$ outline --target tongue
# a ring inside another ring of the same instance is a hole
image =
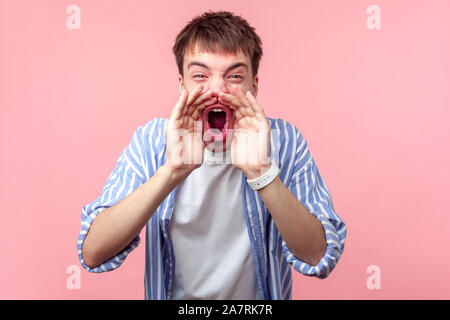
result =
[[[225,124],[226,120],[226,116],[225,112],[209,112],[208,117],[208,118],[211,128],[218,128],[216,129],[222,130]]]

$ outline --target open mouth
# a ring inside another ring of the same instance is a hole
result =
[[[216,104],[206,108],[204,111],[204,122],[206,125],[206,137],[205,137],[207,141],[221,141],[225,140],[227,130],[230,119],[230,110],[225,106],[221,104]]]

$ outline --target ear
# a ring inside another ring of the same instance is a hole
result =
[[[258,84],[259,78],[258,80],[258,75],[256,75],[253,80],[252,88],[253,90],[253,96],[256,98],[258,90]]]
[[[179,79],[178,77],[179,83],[179,91],[181,95],[182,91],[183,93],[185,89],[184,86],[183,77],[180,73],[179,75]]]

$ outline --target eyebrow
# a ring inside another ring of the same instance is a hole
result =
[[[245,67],[248,71],[248,66],[246,63],[242,62],[236,62],[231,65],[226,69],[225,73],[229,72],[231,70],[243,66],[241,67]],[[199,66],[205,68],[209,70],[210,68],[205,64],[201,62],[195,61],[193,61],[189,63],[187,67],[188,71],[191,66]]]

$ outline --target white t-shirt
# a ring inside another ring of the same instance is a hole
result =
[[[245,220],[242,199],[242,172],[233,166],[229,160],[230,153],[213,153],[206,148],[204,162],[201,167],[193,171],[183,183],[179,185],[175,198],[174,208],[169,228],[173,244],[175,260],[175,274],[173,288],[173,299],[260,299],[250,241]],[[229,158],[226,162],[221,159],[224,155]]]

